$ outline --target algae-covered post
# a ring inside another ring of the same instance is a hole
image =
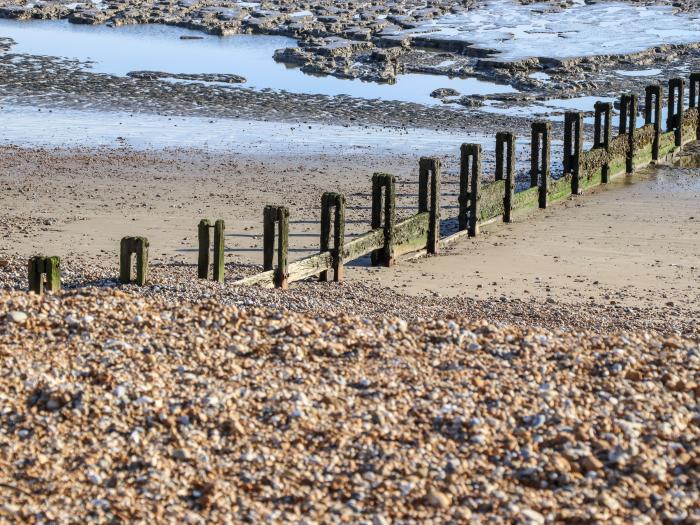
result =
[[[219,219],[215,222],[214,229],[214,256],[213,279],[218,282],[224,282],[224,265],[225,237],[224,238],[225,225],[224,220]]]
[[[626,173],[631,174],[634,170],[635,141],[636,121],[636,116],[638,103],[636,94],[629,93],[621,95],[620,103],[619,134],[628,136],[628,143],[626,157]]]
[[[333,223],[333,234],[334,244],[332,252],[333,258],[334,282],[341,282],[343,278],[343,272],[344,268],[343,263],[344,239],[345,215],[345,197],[341,194],[331,192],[327,192],[322,195],[321,224],[320,252],[325,252],[330,250],[330,244],[331,222]],[[319,281],[328,281],[328,271],[326,270],[319,273]],[[332,221],[332,211],[334,216]]]
[[[610,144],[612,129],[612,104],[607,102],[601,102],[599,101],[595,103],[594,134],[594,148],[601,148],[608,152]],[[610,172],[610,166],[607,160],[601,169],[601,182],[606,184],[609,180]]]
[[[646,86],[645,91],[645,124],[653,124],[654,128],[654,137],[652,145],[652,160],[656,161],[659,157],[660,140],[661,130],[661,116],[663,89],[660,84]]]
[[[121,239],[120,248],[120,282],[124,284],[132,283],[132,256],[136,255],[136,284],[142,286],[146,283],[148,272],[148,257],[149,241],[144,237],[125,237]]]
[[[460,183],[459,204],[459,225],[460,231],[467,229],[469,237],[478,235],[479,193],[481,181],[481,144],[462,144],[461,149]]]
[[[564,145],[563,166],[565,175],[571,175],[571,193],[575,195],[580,193],[580,179],[581,155],[583,148],[583,114],[580,112],[566,112],[565,117]]]
[[[439,252],[440,226],[440,204],[441,182],[441,162],[439,158],[429,157],[422,157],[419,162],[419,213],[429,212],[427,253],[436,254]]]
[[[496,137],[496,166],[495,181],[504,180],[505,186],[503,205],[503,221],[507,223],[511,222],[513,202],[513,197],[515,186],[515,135],[511,132],[497,132]]]
[[[45,291],[56,292],[60,290],[60,258],[55,256],[51,257],[35,256],[29,259],[28,266],[28,274],[29,290],[38,294],[42,293]]]
[[[372,264],[375,265],[383,264],[388,267],[394,266],[394,239],[395,217],[395,179],[393,175],[381,173],[374,173],[372,180],[372,210],[371,225],[372,229],[384,228],[384,244],[383,248],[374,251],[371,256]]]
[[[692,73],[689,80],[690,90],[690,94],[689,107],[695,111],[700,112],[700,73]],[[696,128],[696,140],[700,139],[700,114],[698,116]]]
[[[675,146],[678,147],[682,146],[682,131],[684,100],[684,80],[681,78],[673,78],[669,80],[668,106],[667,115],[667,131],[675,131]]]
[[[532,132],[531,137],[531,187],[539,186],[539,207],[543,209],[547,207],[547,193],[549,188],[550,170],[551,145],[550,141],[552,126],[551,122],[545,121],[533,122],[531,128]]]

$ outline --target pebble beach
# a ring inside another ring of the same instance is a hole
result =
[[[502,0],[255,1],[221,0],[0,1],[0,313],[0,525],[145,524],[440,525],[445,524],[700,525],[700,217],[696,208],[700,194],[700,29],[697,6],[687,0],[558,1]]]
[[[635,330],[614,333],[517,327],[459,317],[408,321],[390,314],[380,319],[336,313],[310,315],[256,307],[242,308],[212,300],[191,303],[141,295],[129,290],[85,289],[45,297],[4,291],[0,303],[0,383],[2,434],[0,517],[7,522],[198,523],[462,523],[466,522],[575,523],[694,523],[698,516],[700,419],[697,408],[700,349],[697,338]]]

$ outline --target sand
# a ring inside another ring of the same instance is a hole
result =
[[[146,235],[151,241],[151,261],[195,264],[197,255],[196,225],[201,218],[224,218],[227,223],[227,263],[261,264],[261,217],[264,204],[285,203],[291,207],[291,261],[317,250],[320,195],[328,189],[339,190],[348,197],[348,235],[369,230],[369,179],[375,170],[398,174],[399,216],[411,214],[416,204],[415,154],[317,153],[304,157],[299,154],[279,155],[266,161],[260,154],[219,154],[190,151],[139,152],[128,150],[54,150],[7,148],[0,150],[2,220],[8,227],[0,245],[0,253],[27,257],[37,253],[62,256],[65,268],[74,261],[116,265],[118,240],[125,235]],[[697,170],[661,168],[616,181],[607,188],[551,206],[547,211],[517,217],[512,225],[495,224],[485,227],[477,239],[465,240],[441,256],[400,264],[394,269],[369,269],[365,260],[348,266],[347,279],[391,286],[402,293],[476,297],[549,298],[571,302],[599,301],[629,305],[691,305],[698,299],[697,274],[700,239],[696,207],[700,187]],[[455,216],[457,159],[453,156],[445,158],[443,217]]]
[[[409,294],[433,293],[448,296],[467,294],[479,298],[494,296],[550,298],[575,302],[597,301],[630,305],[692,305],[700,299],[700,290],[697,285],[700,274],[700,216],[697,205],[700,194],[700,178],[697,170],[660,167],[618,179],[608,187],[552,206],[547,210],[519,216],[512,224],[494,224],[486,226],[479,237],[461,242],[443,255],[396,266],[372,277]],[[350,271],[351,278],[361,278],[360,272]]]

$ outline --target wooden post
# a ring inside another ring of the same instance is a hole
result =
[[[210,228],[211,224],[208,219],[203,219],[199,222],[198,229],[199,252],[198,257],[198,278],[203,279],[207,279],[208,277],[210,262]]]
[[[275,287],[284,289],[288,289],[288,280],[289,276],[288,267],[288,246],[289,224],[289,212],[288,208],[281,206],[274,206],[268,205],[264,207],[263,218],[263,226],[264,230],[263,239],[264,248],[263,253],[263,263],[264,271],[269,271],[273,270],[274,255],[275,249],[275,227],[276,223],[278,227],[277,244],[277,252],[278,262],[274,277]],[[223,238],[223,224],[221,232]]]
[[[515,135],[510,132],[498,132],[496,135],[496,169],[495,180],[505,180],[503,221],[507,223],[511,222],[512,204],[515,186]]]
[[[395,214],[395,179],[393,175],[387,174],[375,173],[373,177],[372,206],[372,229],[376,229],[382,227],[382,216],[383,214],[384,245],[383,249],[375,250],[371,256],[373,266],[381,263],[388,267],[393,266],[394,262],[394,236]],[[382,195],[382,190],[384,190],[384,198]]]
[[[626,172],[629,174],[633,173],[634,167],[635,141],[634,140],[636,128],[637,98],[637,94],[622,94],[620,102],[620,119],[619,126],[620,134],[627,134],[628,138],[628,145],[626,157]]]
[[[28,274],[29,290],[37,294],[42,294],[44,289],[43,276],[43,263],[44,257],[40,256],[30,257],[28,264]]]
[[[428,197],[428,193],[430,165],[429,158],[421,157],[419,161],[418,206],[418,213],[429,212]]]
[[[461,178],[460,183],[460,206],[465,208],[464,212],[459,212],[463,215],[460,221],[460,225],[464,221],[470,237],[478,236],[479,228],[479,196],[481,184],[481,144],[462,144],[462,154]]]
[[[650,85],[645,87],[645,124],[654,124],[654,137],[652,145],[652,160],[656,161],[659,157],[661,126],[662,86],[658,85]]]
[[[275,223],[277,219],[277,207],[268,205],[264,207],[263,218],[263,270],[268,271],[273,269],[275,230]]]
[[[213,279],[214,280],[221,283],[224,282],[224,268],[225,234],[224,236],[225,228],[225,224],[224,220],[220,219],[215,221],[214,230],[214,256]]]
[[[28,260],[28,272],[29,290],[40,295],[46,291],[51,292],[58,292],[61,286],[60,279],[60,258],[55,256],[50,257],[40,256],[34,256]]]
[[[696,139],[700,139],[700,73],[695,72],[690,74],[689,82],[690,86],[690,96],[689,107],[697,109],[698,113],[698,119],[696,129]]]
[[[342,282],[344,275],[344,268],[343,253],[344,249],[345,209],[346,203],[344,195],[338,194],[335,200],[334,240],[334,282]]]
[[[612,126],[612,104],[598,101],[594,106],[595,110],[594,127],[594,148],[602,148],[608,153],[611,138]],[[609,179],[609,162],[605,162],[601,169],[601,183],[608,183]]]
[[[288,244],[289,222],[289,211],[287,207],[279,207],[277,215],[279,232],[278,241],[278,265],[276,275],[276,287],[283,289],[288,289],[288,279],[289,275],[288,268]]]
[[[460,148],[459,185],[459,213],[458,217],[459,227],[459,231],[465,231],[469,226],[469,182],[471,178],[470,172],[474,170],[481,161],[476,158],[480,153],[479,144],[462,144]]]
[[[437,254],[439,251],[440,227],[440,206],[441,180],[441,163],[439,158],[431,157],[422,157],[419,162],[419,213],[429,211],[429,225],[427,250],[429,254]],[[429,192],[430,196],[428,208],[428,182],[430,182],[430,187]]]
[[[132,258],[131,243],[132,237],[125,237],[121,239],[120,246],[120,283],[127,284],[131,282],[131,262]]]
[[[345,209],[345,197],[340,194],[332,192],[325,192],[322,197],[320,252],[330,251],[331,215],[331,210],[334,209],[333,231],[334,245],[332,250],[333,258],[334,282],[342,282],[344,272],[343,259],[344,235]],[[319,274],[319,281],[325,282],[328,281],[328,271],[324,271]]]
[[[681,78],[673,78],[669,80],[668,106],[667,125],[667,131],[675,131],[675,146],[679,148],[682,144],[682,130],[684,99],[684,80]]]
[[[531,187],[539,186],[539,207],[543,209],[547,207],[550,172],[550,166],[551,148],[550,139],[552,126],[550,122],[546,121],[532,122],[531,149]]]
[[[580,165],[581,155],[583,148],[583,135],[582,131],[583,125],[583,114],[579,112],[566,112],[565,117],[564,146],[564,157],[563,155],[564,175],[571,175],[571,193],[575,195],[580,194]]]
[[[149,241],[144,237],[125,237],[121,239],[120,248],[120,282],[124,284],[132,283],[132,270],[131,265],[132,259],[132,255],[136,254],[136,283],[140,286],[144,286],[147,280],[148,274],[148,257]]]

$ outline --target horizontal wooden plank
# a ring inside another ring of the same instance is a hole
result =
[[[479,221],[481,222],[503,214],[504,210],[505,181],[499,180],[482,186],[479,193]]]
[[[274,288],[275,282],[275,270],[270,270],[241,279],[232,283],[235,286],[257,286],[265,288]]]
[[[326,251],[294,262],[289,264],[288,269],[289,275],[288,282],[293,282],[302,280],[312,276],[317,275],[324,271],[331,269],[333,265],[333,257],[331,251]]]
[[[468,230],[463,230],[441,239],[440,238],[439,245],[440,248],[446,248],[457,242],[462,239],[468,237]]]
[[[345,243],[343,254],[343,260],[348,262],[364,256],[375,250],[382,248],[384,244],[384,231],[382,228],[378,228],[355,238]]]
[[[524,211],[538,207],[539,203],[539,187],[532,187],[514,194],[513,201],[513,211]]]
[[[415,215],[395,225],[394,236],[394,252],[397,257],[401,255],[427,247],[430,215],[427,211]]]
[[[553,202],[571,196],[571,175],[567,174],[555,180],[551,180],[548,189],[548,202]]]

